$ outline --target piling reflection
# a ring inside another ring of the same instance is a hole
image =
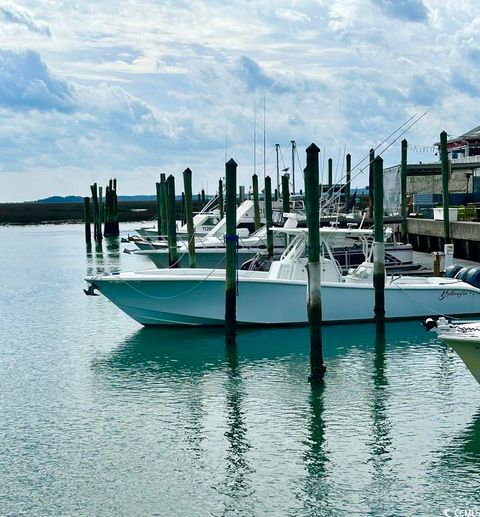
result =
[[[120,239],[116,237],[107,237],[100,241],[94,241],[94,244],[88,243],[86,245],[86,271],[87,275],[91,275],[109,273],[119,270],[121,261],[120,244]]]
[[[392,459],[390,455],[391,439],[390,435],[391,425],[387,417],[388,395],[388,381],[386,375],[386,367],[385,352],[386,338],[385,329],[375,332],[374,347],[373,374],[372,373],[373,386],[373,390],[371,402],[372,426],[373,437],[371,450],[374,469],[374,475],[378,480],[382,479],[385,473],[385,469],[389,468],[388,461]]]
[[[326,423],[324,417],[324,399],[325,381],[311,383],[310,392],[308,400],[310,411],[308,417],[308,438],[307,447],[304,456],[304,462],[307,473],[304,490],[306,497],[304,504],[306,512],[310,514],[319,512],[325,515],[330,513],[332,509],[331,502],[327,495],[328,485],[325,481],[327,474],[328,454],[325,437],[326,429]]]
[[[254,504],[252,497],[254,490],[250,477],[252,470],[246,459],[246,455],[251,446],[247,438],[247,428],[245,422],[244,407],[244,387],[239,365],[237,345],[229,344],[226,348],[226,368],[225,397],[227,429],[225,433],[228,443],[226,454],[226,472],[222,490],[226,497],[223,511],[224,515],[241,513],[253,514]]]

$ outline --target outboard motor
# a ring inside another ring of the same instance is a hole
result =
[[[456,279],[466,282],[467,275],[470,270],[471,268],[472,270],[472,266],[465,266],[461,268],[455,276]]]
[[[462,264],[456,263],[447,267],[444,274],[445,277],[455,278],[456,274],[465,266]]]
[[[480,288],[480,267],[476,267],[474,266],[467,272],[466,277],[466,282],[475,287]]]

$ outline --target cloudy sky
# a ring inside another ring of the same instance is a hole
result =
[[[276,174],[274,144],[281,144],[281,168],[290,167],[290,140],[298,142],[297,170],[305,164],[305,149],[313,140],[321,149],[323,159],[333,157],[335,177],[341,177],[345,152],[351,152],[354,165],[412,116],[430,111],[404,135],[413,146],[431,146],[443,129],[456,136],[480,124],[480,8],[477,0],[141,0],[83,0],[26,0],[18,2],[0,0],[0,201],[30,200],[53,195],[87,195],[90,182],[104,183],[111,177],[118,177],[120,194],[152,194],[160,172],[177,175],[177,189],[181,188],[181,172],[188,166],[194,171],[194,191],[204,188],[213,191],[224,170],[225,156],[234,158],[239,165],[239,184],[249,185],[254,166],[263,179],[263,140],[265,112],[267,174]],[[385,165],[399,163],[399,142],[384,150]],[[435,160],[433,152],[412,152],[411,162]],[[366,185],[365,172],[356,177],[354,184]]]

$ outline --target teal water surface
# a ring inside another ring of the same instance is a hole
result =
[[[236,349],[226,349],[222,330],[188,329],[143,329],[102,297],[85,297],[83,277],[94,272],[149,268],[147,259],[123,254],[117,241],[104,242],[101,249],[85,250],[81,225],[0,227],[0,515],[379,515],[442,515],[445,509],[480,510],[480,388],[455,354],[415,322],[387,324],[385,341],[376,339],[374,326],[367,324],[324,328],[324,344],[327,373],[323,387],[312,388],[307,381],[309,370],[308,328],[241,330]]]

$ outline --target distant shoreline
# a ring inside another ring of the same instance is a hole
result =
[[[83,203],[69,203],[65,202],[57,203],[52,203],[24,202],[22,203],[0,203],[0,225],[60,224],[71,223],[83,223],[84,219],[84,210]],[[153,201],[119,201],[118,205],[120,222],[130,222],[152,220],[156,218],[156,203]],[[177,203],[177,210],[180,211],[180,203]]]

